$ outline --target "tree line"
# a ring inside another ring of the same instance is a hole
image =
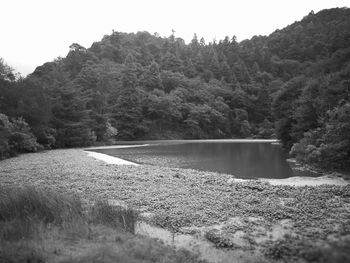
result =
[[[350,11],[346,8],[336,8],[313,13],[281,30],[277,30],[268,36],[255,36],[251,39],[238,42],[234,36],[207,43],[195,35],[189,44],[174,34],[164,37],[146,32],[130,33],[113,32],[88,48],[75,43],[70,46],[70,50],[65,58],[59,58],[36,68],[34,72],[25,78],[17,78],[2,59],[0,68],[0,156],[5,157],[16,152],[33,151],[42,148],[77,147],[123,140],[156,139],[255,138],[279,138],[287,150],[301,161],[336,168],[345,169],[350,166],[350,123],[349,118],[350,62]],[[30,140],[29,147],[15,146]]]

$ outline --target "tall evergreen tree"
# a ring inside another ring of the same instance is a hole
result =
[[[69,85],[60,89],[60,97],[55,103],[52,110],[53,114],[52,125],[56,132],[55,136],[56,138],[56,147],[75,147],[91,145],[97,138],[89,126],[89,113],[86,107],[87,98],[84,95],[81,90]]]
[[[141,81],[141,85],[148,91],[156,89],[158,89],[162,90],[163,88],[162,82],[161,81],[159,67],[158,65],[154,60],[148,68],[147,68],[142,77]]]
[[[119,96],[113,109],[113,113],[114,119],[116,123],[116,127],[118,130],[118,137],[121,139],[126,139],[128,140],[137,138],[143,135],[142,124],[142,114],[141,103],[139,93],[137,87],[138,82],[137,77],[135,73],[135,65],[131,56],[127,56],[129,57],[125,60],[122,81],[122,87]]]

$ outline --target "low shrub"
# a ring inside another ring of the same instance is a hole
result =
[[[226,237],[218,231],[216,230],[211,230],[205,233],[205,238],[211,242],[214,243],[217,248],[232,248],[236,245],[229,239],[231,238]]]
[[[37,139],[32,133],[29,126],[23,118],[12,119],[11,122],[6,115],[0,113],[0,160],[9,157],[14,156],[19,153],[31,152],[35,152],[43,148],[41,145],[37,143]]]

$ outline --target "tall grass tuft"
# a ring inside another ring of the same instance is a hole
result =
[[[90,211],[89,216],[91,223],[97,224],[101,224],[109,226],[120,229],[120,228],[132,233],[135,233],[135,227],[138,215],[136,211],[132,209],[119,206],[115,206],[111,205],[106,201],[97,201]]]
[[[10,188],[0,187],[0,222],[2,221],[21,220],[19,221],[38,220],[46,224],[50,223],[53,224],[61,224],[66,221],[79,217],[82,217],[83,213],[82,205],[80,200],[73,196],[66,196],[49,191],[45,191],[32,188],[34,187]]]
[[[15,242],[8,243],[0,242],[0,262],[3,263],[42,263],[46,262],[45,257],[40,249],[36,248],[33,244],[23,241],[21,241],[14,243]]]
[[[81,202],[77,197],[26,187],[0,187],[0,263],[42,263],[47,262],[68,263],[77,263],[90,262],[103,263],[122,262],[129,263],[166,262],[172,263],[179,262],[195,263],[200,262],[195,255],[178,251],[160,244],[154,240],[131,234],[135,232],[135,227],[138,214],[134,210],[120,206],[114,206],[105,201],[98,201],[93,206],[83,209]]]
[[[42,249],[38,249],[37,245],[42,244],[45,237],[45,233],[50,231],[52,227],[56,226],[60,229],[64,229],[67,236],[67,225],[81,226],[75,222],[84,222],[84,218],[82,205],[79,199],[73,196],[60,194],[45,190],[35,189],[32,187],[6,187],[0,186],[0,262],[27,262],[38,263],[45,262],[45,257],[42,252]],[[74,232],[74,236],[78,232],[79,228],[75,227]]]

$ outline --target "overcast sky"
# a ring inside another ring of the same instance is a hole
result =
[[[316,12],[326,8],[350,6],[350,0],[216,0],[212,1],[202,0],[97,0],[0,0],[0,23],[1,27],[0,56],[11,66],[24,75],[32,72],[37,66],[54,59],[59,56],[67,56],[69,45],[74,42],[82,45],[87,48],[95,41],[101,40],[103,35],[110,34],[112,30],[126,32],[148,31],[152,34],[156,32],[163,36],[170,36],[172,28],[176,31],[175,36],[183,38],[187,42],[191,40],[194,33],[210,42],[215,38],[219,40],[227,35],[231,37],[235,35],[239,41],[257,35],[267,35],[292,23],[301,19],[312,10]]]

